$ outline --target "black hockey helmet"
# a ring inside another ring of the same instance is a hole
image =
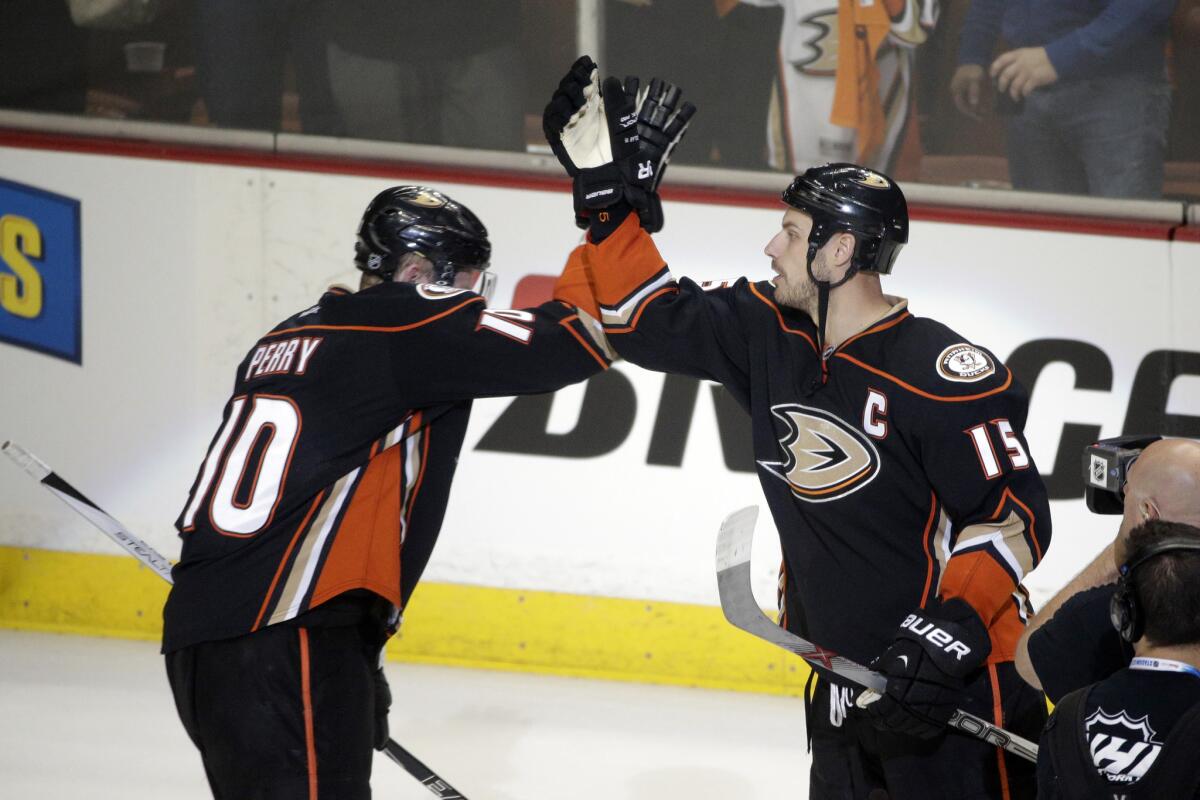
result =
[[[441,192],[425,187],[412,185],[391,187],[378,194],[371,202],[364,213],[358,229],[355,250],[355,263],[358,269],[391,281],[402,255],[412,252],[427,259],[434,265],[435,283],[448,286],[453,285],[456,272],[466,269],[479,270],[482,274],[481,284],[490,287],[493,274],[488,272],[491,250],[486,228],[473,212]]]
[[[858,165],[846,163],[833,163],[811,168],[795,178],[782,194],[783,202],[812,216],[814,222],[810,240],[809,267],[815,254],[835,232],[843,231],[855,234],[856,244],[851,271],[866,271],[882,274],[890,273],[900,249],[908,240],[908,214],[906,200],[899,186],[887,176]]]

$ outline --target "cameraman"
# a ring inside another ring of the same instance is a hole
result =
[[[1109,606],[1117,584],[1117,565],[1125,563],[1127,542],[1131,530],[1147,521],[1160,520],[1200,526],[1200,441],[1185,439],[1162,440],[1152,437],[1139,440],[1125,439],[1101,441],[1100,446],[1118,441],[1126,448],[1148,444],[1131,464],[1125,484],[1114,487],[1116,492],[1093,503],[1089,496],[1089,506],[1104,513],[1124,513],[1116,539],[1033,616],[1018,643],[1015,661],[1018,672],[1029,684],[1043,689],[1051,702],[1058,702],[1066,693],[1104,679],[1127,665],[1134,649],[1121,639],[1110,623]],[[1112,506],[1099,509],[1107,499]]]
[[[1200,527],[1153,519],[1132,529],[1123,542],[1127,560],[1123,562],[1111,607],[1111,624],[1123,642],[1133,645],[1137,657],[1107,679],[1063,697],[1042,734],[1038,764],[1039,800],[1083,800],[1087,798],[1200,798],[1200,763],[1196,759],[1196,742],[1200,740]]]

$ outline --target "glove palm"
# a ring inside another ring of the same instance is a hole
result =
[[[543,114],[543,130],[553,151],[573,180],[576,222],[585,229],[595,218],[592,212],[624,202],[638,210],[644,228],[653,232],[662,228],[662,213],[656,192],[670,155],[683,135],[696,108],[688,102],[679,107],[681,92],[674,86],[655,78],[648,89],[641,90],[638,78],[607,78],[601,87],[597,66],[585,55],[577,60],[560,84]]]

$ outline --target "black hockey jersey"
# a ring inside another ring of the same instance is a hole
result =
[[[183,540],[181,561],[173,568],[174,585],[164,610],[164,653],[203,641],[229,638],[292,619],[349,590],[369,590],[402,609],[422,573],[440,529],[473,398],[551,391],[586,378],[608,366],[599,335],[566,303],[554,301],[527,310],[491,310],[478,294],[431,285],[386,283],[356,293],[335,289],[261,338],[238,366],[232,396],[176,526]]]
[[[754,452],[763,489],[782,540],[784,624],[825,648],[866,663],[885,649],[906,613],[939,597],[961,596],[979,612],[992,635],[991,663],[1012,660],[1027,606],[1021,581],[1042,557],[1051,535],[1047,497],[1023,435],[1028,396],[994,355],[934,321],[913,316],[898,299],[890,312],[822,358],[817,348],[815,326],[805,313],[775,303],[770,282],[704,288],[689,280],[674,281],[653,243],[632,218],[601,244],[587,244],[585,253],[608,340],[619,354],[640,366],[722,382],[752,417]]]
[[[1196,760],[1197,738],[1200,734],[1200,678],[1177,672],[1123,668],[1100,683],[1070,692],[1054,710],[1039,744],[1038,765],[1038,800],[1200,800],[1200,764]]]

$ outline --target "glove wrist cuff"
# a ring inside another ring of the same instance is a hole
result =
[[[617,229],[634,209],[624,199],[606,208],[590,211],[588,218],[589,240],[597,245],[610,235]]]
[[[952,601],[933,610],[918,609],[909,614],[901,623],[897,638],[911,640],[917,642],[937,667],[948,675],[963,678],[983,664],[991,650],[991,643],[986,628],[976,613],[964,601]],[[961,605],[962,609],[957,608],[956,603]]]

